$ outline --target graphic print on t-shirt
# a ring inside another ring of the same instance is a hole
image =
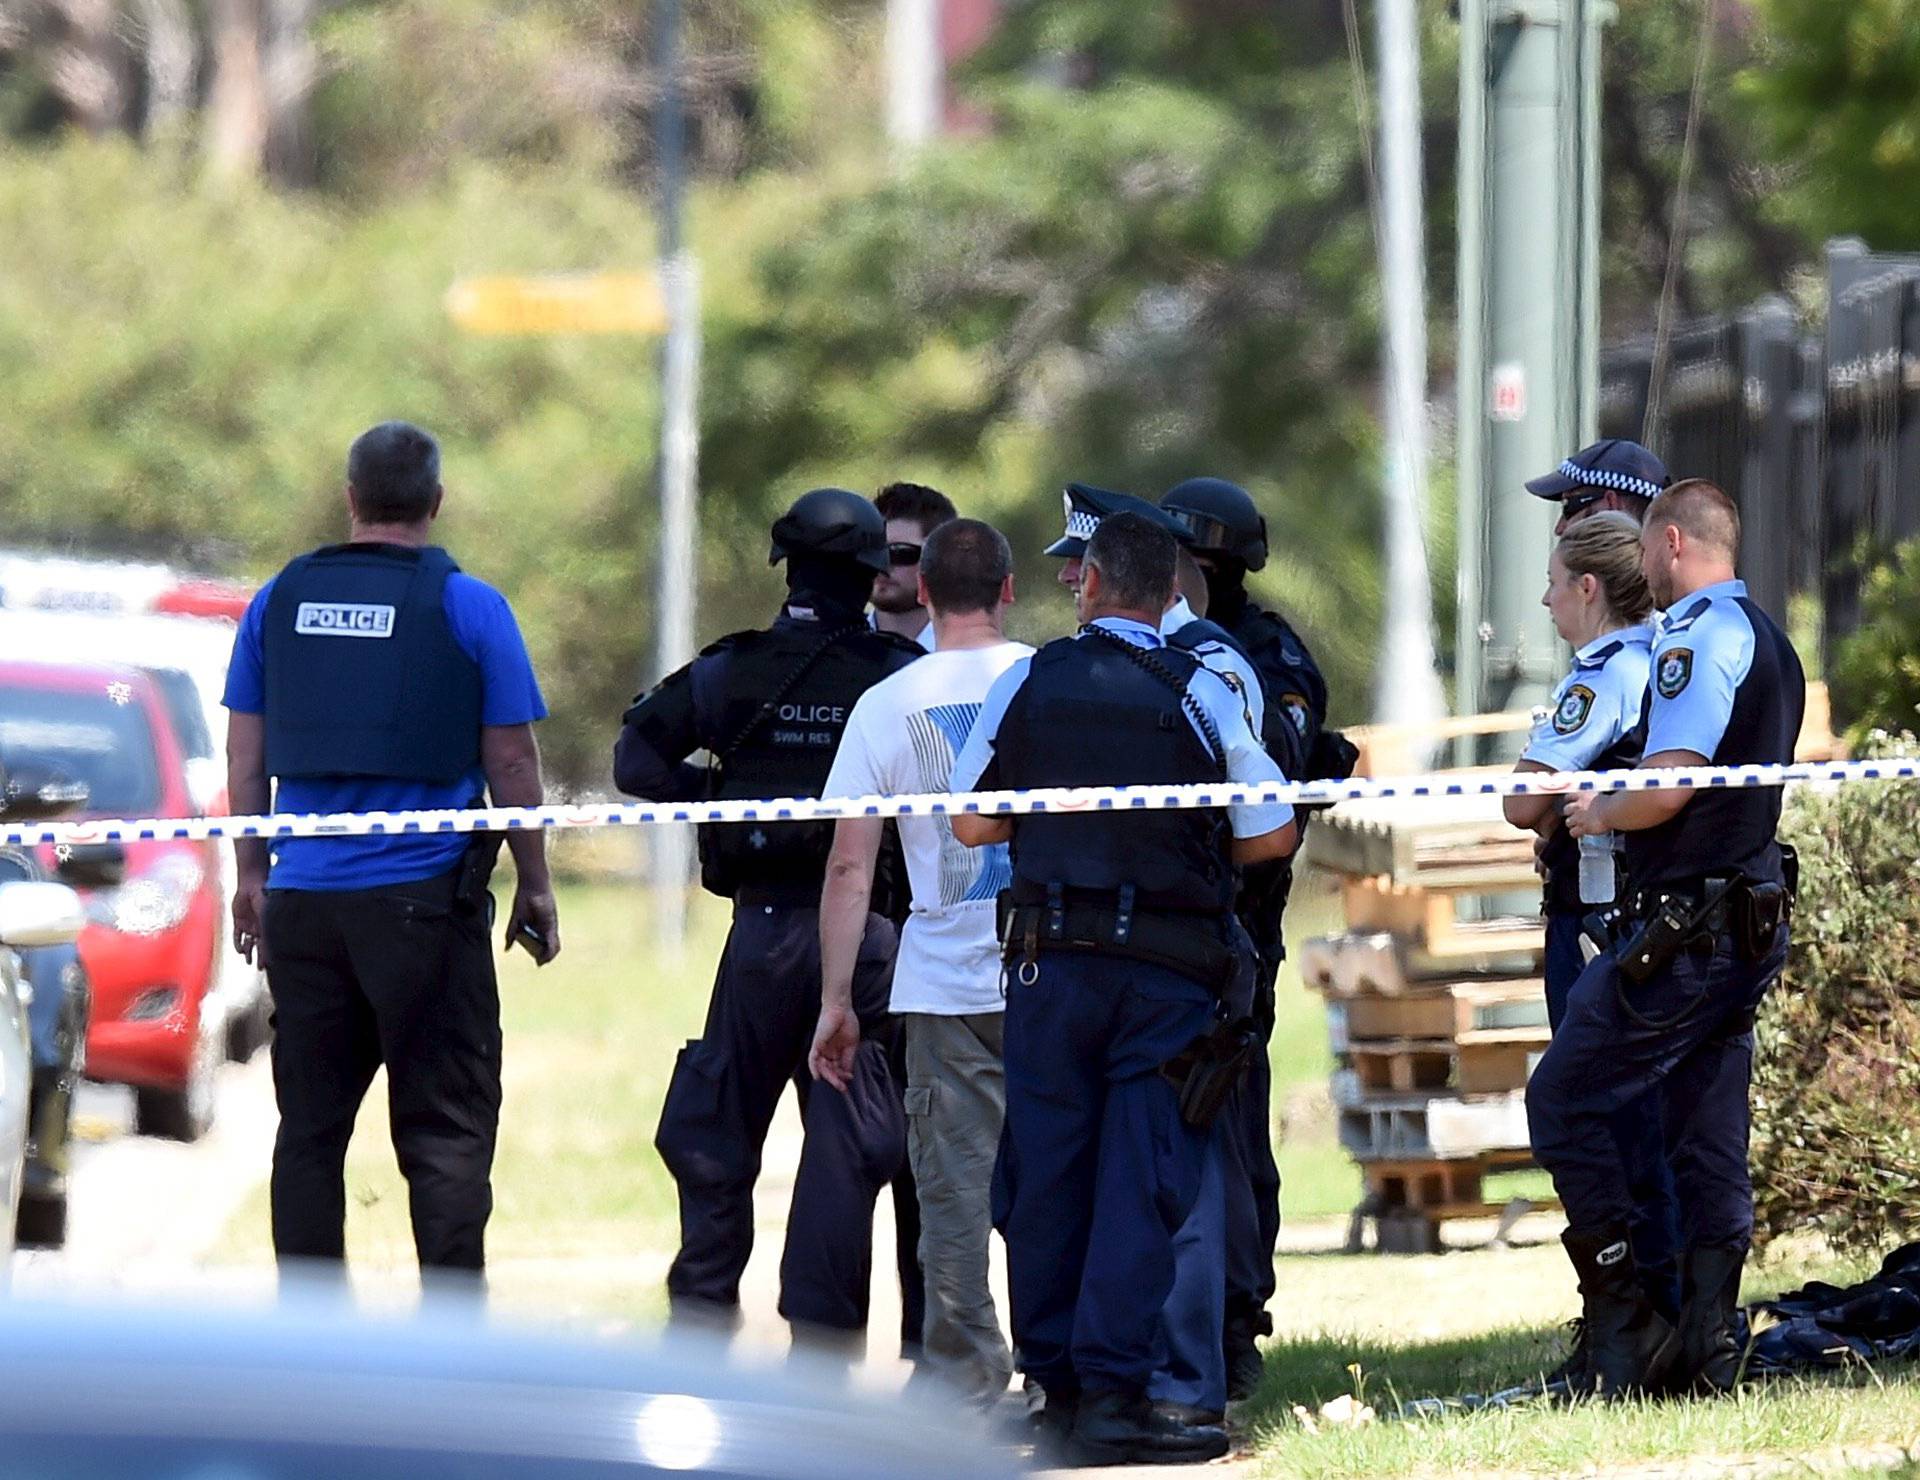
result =
[[[906,726],[915,757],[918,789],[926,793],[947,790],[957,757],[982,710],[982,703],[960,703],[935,706],[907,715]],[[939,879],[941,908],[965,902],[991,900],[1012,883],[1009,847],[1003,843],[972,849],[955,841],[948,818],[937,817],[940,842]]]

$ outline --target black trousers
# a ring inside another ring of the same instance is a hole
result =
[[[1256,1336],[1271,1333],[1272,1323],[1266,1308],[1276,1289],[1274,1258],[1280,1227],[1280,1176],[1274,1153],[1271,1123],[1271,1068],[1268,1050],[1273,1028],[1273,996],[1281,955],[1261,953],[1255,997],[1261,1037],[1246,1076],[1224,1108],[1221,1147],[1225,1163],[1227,1242],[1226,1289],[1226,1340],[1229,1352],[1252,1345]]]
[[[271,1179],[272,1234],[279,1259],[344,1259],[344,1159],[359,1108],[378,1068],[386,1066],[392,1142],[407,1185],[416,1249],[423,1270],[480,1271],[484,1263],[484,1230],[492,1208],[490,1177],[501,1098],[501,1028],[495,970],[484,914],[454,905],[454,874],[357,892],[270,890],[265,922],[274,1023],[272,1066],[280,1118]]]
[[[864,1030],[853,1081],[845,1094],[811,1079],[806,1062],[821,1003],[817,908],[740,903],[721,958],[703,1036],[682,1048],[662,1112],[655,1144],[678,1185],[682,1244],[667,1277],[671,1300],[724,1309],[735,1307],[754,1238],[753,1190],[761,1167],[762,1147],[779,1101],[790,1083],[801,1101],[805,1138],[793,1193],[781,1269],[780,1314],[792,1322],[851,1331],[865,1327],[872,1270],[872,1215],[880,1188],[894,1183],[903,1291],[903,1340],[918,1345],[925,1304],[916,1259],[918,1214],[905,1156],[904,1074],[898,1074],[887,1007],[896,937],[886,919],[871,914],[856,965],[852,996]]]

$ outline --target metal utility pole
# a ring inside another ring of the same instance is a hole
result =
[[[1424,266],[1424,203],[1422,198],[1418,26],[1414,0],[1379,0],[1377,7],[1381,112],[1379,252],[1384,303],[1386,608],[1381,659],[1376,668],[1374,719],[1389,723],[1423,723],[1440,717],[1446,706],[1435,662],[1431,591],[1425,544],[1425,511],[1428,471],[1426,292]]]
[[[944,98],[944,60],[941,42],[941,0],[888,0],[886,13],[885,52],[887,71],[887,127],[889,139],[898,154],[907,154],[932,140],[940,131]]]
[[[1552,504],[1528,495],[1523,484],[1593,438],[1596,419],[1598,366],[1598,28],[1614,14],[1610,0],[1461,0],[1459,350],[1459,712],[1470,714],[1546,703],[1560,661],[1559,645],[1539,598],[1555,515]]]
[[[680,83],[680,0],[661,0],[656,60],[663,87],[658,129],[661,181],[661,276],[668,309],[668,325],[663,355],[659,557],[656,588],[657,675],[665,676],[693,659],[697,566],[697,512],[698,396],[700,348],[699,276],[696,260],[684,245],[684,107]],[[657,824],[652,830],[657,931],[664,944],[677,947],[685,937],[686,890],[691,874],[691,832],[686,824]]]

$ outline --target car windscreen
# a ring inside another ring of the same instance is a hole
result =
[[[49,689],[0,682],[0,766],[10,769],[30,767],[47,770],[86,784],[90,792],[86,810],[96,815],[140,816],[153,814],[163,801],[154,740],[144,707],[121,686],[104,684],[98,689]]]
[[[147,668],[143,669],[156,684],[184,758],[190,760],[212,758],[215,751],[198,688],[187,673],[177,669]]]

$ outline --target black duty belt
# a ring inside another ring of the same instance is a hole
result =
[[[1002,913],[1003,956],[1010,963],[1032,963],[1041,953],[1057,951],[1086,952],[1158,965],[1200,981],[1218,993],[1228,986],[1240,964],[1219,920],[1205,916],[1183,916],[1067,901],[1058,904],[1012,903]]]
[[[822,885],[817,883],[811,886],[781,885],[743,885],[735,889],[731,897],[736,907],[817,908],[820,902]]]
[[[1699,916],[1703,902],[1718,899],[1695,926],[1696,930],[1718,932],[1729,929],[1731,918],[1731,901],[1726,888],[1739,876],[1730,874],[1700,877],[1652,884],[1628,890],[1622,898],[1625,917],[1635,920],[1650,920],[1668,903],[1675,903],[1689,916]]]

